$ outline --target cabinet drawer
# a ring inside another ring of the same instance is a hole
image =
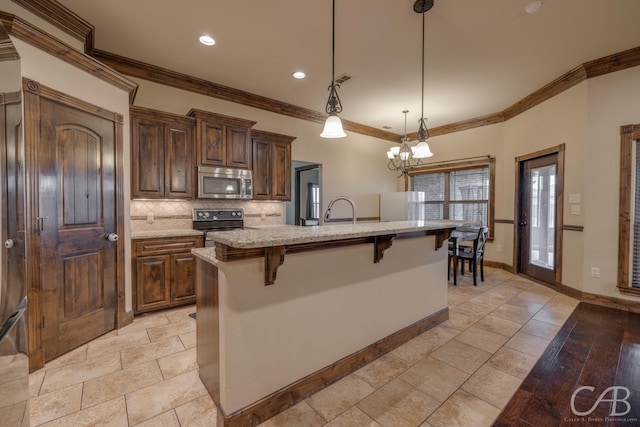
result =
[[[203,246],[203,237],[199,236],[187,236],[183,237],[159,238],[143,239],[135,243],[135,256],[141,256],[167,254],[183,252],[189,252],[191,249]]]

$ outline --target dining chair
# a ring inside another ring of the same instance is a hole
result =
[[[473,246],[468,250],[459,251],[458,258],[462,261],[461,270],[461,274],[464,274],[464,266],[465,260],[469,260],[469,270],[472,271],[474,286],[477,286],[477,276],[478,262],[480,265],[480,273],[481,281],[484,281],[484,272],[483,263],[485,246],[488,238],[488,227],[483,226],[478,228],[478,234],[477,238],[473,240]],[[454,266],[455,269],[458,266]]]

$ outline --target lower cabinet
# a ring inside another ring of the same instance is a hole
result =
[[[203,236],[182,236],[181,237],[136,239],[133,244],[133,265],[132,274],[133,278],[134,312],[139,313],[176,306],[195,303],[195,258],[191,253],[191,249],[203,246]]]

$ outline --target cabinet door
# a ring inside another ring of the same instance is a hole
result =
[[[289,144],[273,143],[271,147],[271,200],[284,200],[289,201],[291,198],[291,145]]]
[[[155,257],[139,257],[136,262],[136,311],[140,312],[162,307],[167,306],[170,302],[170,264],[168,256],[159,256]]]
[[[132,167],[131,171],[132,177],[132,198],[162,198],[165,194],[165,160],[164,127],[162,122],[146,118],[133,117],[132,122],[132,139],[131,143],[132,149]]]
[[[252,163],[251,140],[249,130],[247,127],[226,126],[226,165],[230,167],[249,169],[252,167]]]
[[[193,177],[195,172],[194,167],[194,155],[193,128],[187,125],[167,124],[165,127],[165,137],[166,141],[165,150],[166,158],[165,175],[166,183],[165,196],[169,198],[193,199],[194,195]]]
[[[181,254],[171,255],[170,259],[171,265],[171,303],[180,303],[195,302],[195,257],[189,253]]]
[[[253,141],[253,160],[254,164],[253,173],[253,199],[265,199],[267,200],[271,198],[271,165],[270,158],[271,142],[255,139]]]
[[[224,138],[224,128],[223,124],[201,121],[199,129],[200,135],[198,151],[199,150],[199,165],[220,166],[225,165],[226,157],[226,148]]]

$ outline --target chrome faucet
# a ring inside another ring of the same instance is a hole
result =
[[[325,223],[333,221],[330,218],[331,210],[333,206],[336,201],[343,200],[349,203],[352,209],[352,223],[355,224],[357,216],[356,215],[356,210],[355,203],[350,199],[344,196],[340,196],[335,198],[330,201],[328,207],[324,216],[324,221]]]

